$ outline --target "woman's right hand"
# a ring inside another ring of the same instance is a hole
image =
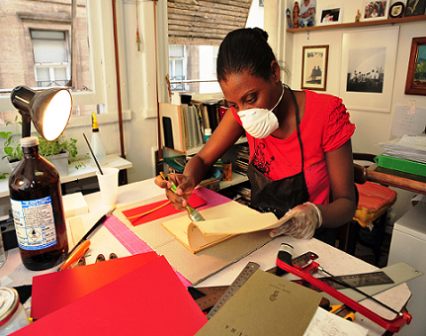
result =
[[[166,196],[171,202],[174,208],[178,210],[184,210],[187,204],[187,201],[195,187],[195,182],[193,178],[189,176],[182,174],[168,174],[169,177],[177,187],[175,194],[171,189],[172,183],[165,180],[159,174],[155,180],[155,184],[161,188],[166,189]]]

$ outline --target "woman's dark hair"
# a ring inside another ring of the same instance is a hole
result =
[[[217,59],[217,76],[219,81],[226,81],[227,75],[234,73],[241,73],[244,71],[248,71],[250,75],[262,78],[268,80],[271,74],[271,62],[276,59],[272,49],[267,42],[268,34],[260,28],[245,28],[232,31],[225,37],[220,46]]]

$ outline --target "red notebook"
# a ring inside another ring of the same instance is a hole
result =
[[[115,336],[120,335],[139,335],[162,336],[166,335],[183,336],[192,336],[208,321],[164,257],[159,257],[150,262],[71,303],[49,314],[18,331],[13,335],[29,335],[33,336],[58,335],[76,336],[89,335]],[[61,290],[66,292],[66,286]]]
[[[38,319],[64,306],[125,275],[158,258],[158,255],[154,252],[148,252],[126,257],[114,259],[81,267],[78,267],[58,272],[33,277],[32,298],[31,317]]]

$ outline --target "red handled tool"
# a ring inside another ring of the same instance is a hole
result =
[[[369,309],[352,299],[311,275],[311,273],[315,273],[319,271],[322,271],[326,273],[316,262],[312,261],[304,267],[300,267],[296,265],[293,266],[284,262],[277,258],[277,266],[283,270],[297,276],[310,283],[319,289],[325,292],[341,302],[348,307],[361,314],[375,323],[389,331],[395,333],[399,331],[405,324],[409,324],[412,318],[410,314],[406,312],[397,312],[391,308],[386,306],[389,309],[396,313],[397,317],[392,320],[385,319]],[[347,287],[354,289],[351,285]],[[385,304],[378,302],[383,306]],[[359,292],[363,293],[357,289],[355,289]],[[370,298],[372,296],[365,295]],[[372,298],[377,302],[379,301]]]

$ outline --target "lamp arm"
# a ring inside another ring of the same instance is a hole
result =
[[[22,120],[22,138],[31,136],[31,119],[30,115],[19,110],[20,114],[21,112]]]

